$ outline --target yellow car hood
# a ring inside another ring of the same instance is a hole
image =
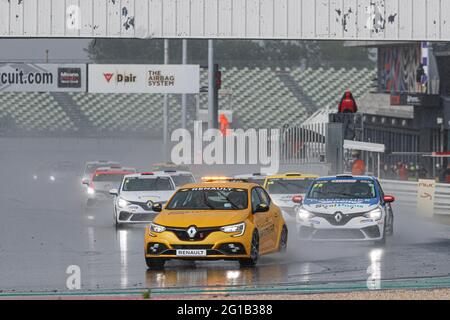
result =
[[[245,221],[250,213],[246,210],[233,211],[229,210],[201,211],[176,210],[164,210],[154,219],[154,223],[165,226],[185,228],[194,225],[198,227],[213,227],[224,226],[239,223]]]

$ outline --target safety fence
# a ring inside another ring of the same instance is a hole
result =
[[[415,209],[417,205],[418,182],[410,181],[385,180],[381,180],[382,187],[385,192],[392,195],[396,197],[396,201],[400,204],[404,206],[410,207]],[[436,185],[434,201],[434,215],[450,215],[450,184],[443,184],[437,183]]]
[[[327,123],[317,123],[313,124],[309,124],[289,127],[285,127],[280,130],[280,163],[285,164],[322,163],[326,161],[326,147],[327,127]]]

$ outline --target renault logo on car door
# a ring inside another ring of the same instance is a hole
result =
[[[197,230],[195,226],[192,226],[188,228],[187,231],[188,235],[191,239],[194,238],[197,233]]]

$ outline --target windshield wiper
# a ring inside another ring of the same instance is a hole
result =
[[[212,205],[210,203],[207,196],[206,192],[203,192],[204,204],[211,209],[216,210],[216,208]]]
[[[348,197],[350,200],[351,198],[358,199],[368,199],[370,198],[355,195],[353,194],[337,192],[330,192],[316,191],[314,192],[324,195],[330,194],[328,195],[338,195]]]
[[[218,191],[219,193],[220,194],[232,205],[233,209],[240,209],[236,204],[229,199],[229,197],[220,191]]]

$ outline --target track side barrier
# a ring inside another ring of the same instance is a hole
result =
[[[387,180],[381,180],[382,187],[385,192],[394,196],[395,196],[398,203],[411,208],[416,208],[417,204],[418,182],[407,181]],[[450,216],[450,184],[437,183],[436,185],[434,201],[433,205],[433,209],[434,215],[445,215]]]

